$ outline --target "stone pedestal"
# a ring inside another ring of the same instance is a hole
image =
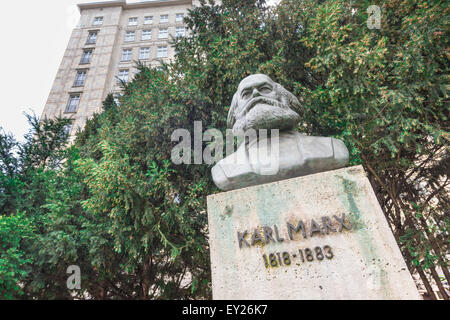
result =
[[[213,298],[217,300],[236,299],[276,300],[281,299],[421,299],[369,182],[362,167],[357,166],[246,188],[208,196],[208,210],[212,272]]]

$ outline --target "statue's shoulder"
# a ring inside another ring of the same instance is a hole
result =
[[[309,136],[299,133],[297,139],[298,147],[306,161],[311,159],[324,158],[333,158],[334,155],[332,138],[327,137]]]
[[[298,141],[298,146],[305,160],[305,161],[319,159],[334,159],[340,162],[343,160],[348,160],[348,150],[345,145],[341,140],[329,137],[311,136],[304,135],[299,133],[297,141]]]
[[[216,185],[223,190],[229,190],[231,186],[235,184],[239,185],[239,181],[245,177],[249,179],[250,177],[255,175],[250,164],[246,155],[244,146],[241,145],[236,152],[218,162],[212,169],[212,176],[214,181]]]

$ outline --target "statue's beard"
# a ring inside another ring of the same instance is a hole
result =
[[[300,116],[286,104],[264,97],[258,97],[248,102],[237,117],[237,119],[233,127],[233,131],[237,132],[241,130],[245,131],[249,129],[259,130],[260,129],[279,129],[280,131],[292,129],[300,122]]]

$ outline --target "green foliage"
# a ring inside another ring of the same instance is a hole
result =
[[[31,128],[23,143],[16,142],[9,134],[0,133],[0,178],[0,215],[1,223],[0,227],[1,261],[0,282],[3,281],[5,290],[0,292],[0,298],[8,299],[21,297],[26,299],[31,293],[42,288],[35,285],[45,278],[45,271],[40,269],[35,263],[41,258],[38,244],[45,232],[45,224],[48,218],[45,211],[42,207],[46,202],[47,194],[58,174],[66,154],[66,143],[68,135],[64,127],[70,123],[70,119],[45,119],[41,121],[35,116],[26,115]],[[52,274],[46,274],[50,278]]]
[[[12,213],[18,205],[18,203],[21,187],[20,182],[17,178],[19,166],[18,159],[13,155],[18,149],[18,143],[12,135],[0,132],[0,212],[5,213]]]
[[[174,129],[185,128],[193,134],[194,121],[201,121],[204,129],[213,128],[225,131],[227,114],[233,94],[242,78],[253,73],[265,73],[297,95],[303,106],[301,123],[298,129],[306,134],[338,137],[344,140],[351,153],[351,165],[363,164],[367,170],[377,196],[411,270],[417,270],[424,284],[429,281],[424,273],[429,271],[436,283],[441,283],[434,269],[439,266],[448,274],[447,250],[449,229],[448,166],[448,31],[446,19],[449,10],[443,1],[377,1],[382,9],[382,29],[370,29],[366,26],[368,1],[343,1],[283,0],[277,7],[269,8],[262,1],[223,0],[221,6],[206,2],[191,11],[186,19],[189,36],[173,40],[177,53],[174,61],[158,70],[138,65],[139,72],[131,82],[125,84],[119,107],[110,94],[103,104],[103,112],[92,117],[78,134],[74,144],[67,148],[64,127],[70,120],[60,119],[39,121],[34,117],[29,117],[32,128],[23,145],[9,135],[0,133],[0,284],[0,298],[69,299],[73,298],[114,299],[198,299],[211,297],[206,207],[206,196],[219,191],[211,182],[209,165],[175,165],[169,160],[174,143],[170,139]],[[80,265],[82,276],[82,290],[70,292],[66,287],[68,265]]]
[[[176,98],[178,90],[168,79],[166,73],[142,67],[136,79],[124,88],[125,94],[121,101],[120,108],[114,108],[115,115],[107,111],[98,117],[97,133],[87,139],[78,137],[75,145],[84,156],[75,162],[75,172],[82,177],[90,196],[80,203],[85,214],[97,218],[105,234],[98,234],[98,225],[92,225],[92,230],[84,229],[101,240],[102,246],[91,242],[89,255],[96,270],[107,282],[103,297],[165,299],[207,297],[209,288],[205,285],[192,290],[190,282],[182,284],[188,274],[193,280],[209,278],[208,269],[209,260],[206,249],[205,227],[207,223],[204,209],[206,196],[213,186],[205,177],[207,168],[176,168],[170,162],[171,143],[170,138],[172,131],[180,126],[185,114],[184,103]],[[105,247],[109,254],[105,257]],[[122,288],[120,293],[114,288]],[[116,122],[112,119],[122,119]]]
[[[391,1],[382,3],[382,25],[380,30],[372,30],[364,27],[367,20],[366,10],[371,1],[361,1],[354,5],[344,1],[327,1],[317,6],[316,16],[312,19],[308,29],[308,36],[303,39],[304,43],[315,50],[315,56],[306,64],[323,79],[314,90],[305,90],[305,101],[315,112],[306,114],[305,121],[311,125],[310,131],[324,134],[333,133],[344,140],[351,150],[353,164],[363,163],[369,171],[379,199],[396,236],[408,245],[401,248],[408,250],[417,265],[422,265],[425,269],[433,267],[438,260],[441,266],[447,270],[447,261],[443,253],[448,250],[448,220],[445,214],[448,210],[448,148],[449,110],[446,104],[448,97],[448,43],[445,38],[446,13],[448,9],[444,1],[427,2]]]
[[[24,294],[23,289],[23,280],[28,276],[31,269],[32,257],[22,249],[22,245],[26,242],[32,241],[35,237],[35,231],[31,220],[22,213],[9,216],[4,216],[0,215],[0,300],[19,298]]]

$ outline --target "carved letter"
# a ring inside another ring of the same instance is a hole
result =
[[[332,227],[331,223],[331,219],[328,217],[322,217],[322,220],[323,228],[326,234],[330,233],[328,232],[328,228],[329,229],[334,232],[336,232],[336,230]]]
[[[267,226],[266,226],[262,229],[264,229],[264,235],[266,243],[266,244],[270,242],[271,239],[274,242],[276,242],[272,235],[272,231],[273,232],[271,228]]]
[[[252,237],[251,245],[254,246],[257,241],[263,242],[263,240],[260,234],[259,233],[258,229],[255,229],[253,234]]]
[[[340,218],[335,215],[334,214],[334,218],[338,221],[339,225],[340,223],[338,231],[341,232],[342,232],[344,226],[347,230],[351,230],[351,226],[350,224],[346,224],[344,220],[345,218],[345,213],[343,213],[342,216],[342,218]]]
[[[240,232],[237,233],[238,236],[239,248],[242,248],[242,244],[245,243],[247,247],[250,247],[250,244],[246,241],[245,237],[247,234],[247,230],[242,233]]]
[[[284,238],[280,238],[279,235],[278,229],[276,225],[274,225],[274,227],[276,238],[278,242],[283,242],[284,240]]]
[[[299,232],[301,228],[302,233],[303,237],[303,238],[307,238],[305,227],[303,222],[301,221],[300,220],[296,228],[292,224],[288,223],[287,224],[288,233],[291,241],[292,240],[293,240],[292,230],[297,233],[298,232]]]
[[[323,230],[321,229],[319,224],[316,223],[314,219],[311,219],[311,226],[310,233],[310,237],[312,237],[315,232],[319,232],[323,234]]]

